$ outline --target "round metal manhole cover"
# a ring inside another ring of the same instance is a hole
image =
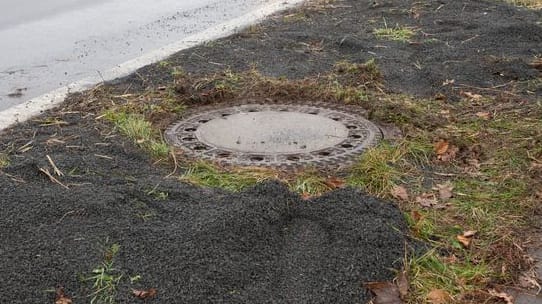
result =
[[[335,109],[309,105],[249,104],[224,108],[218,108],[193,115],[171,126],[165,133],[167,141],[171,144],[179,147],[189,156],[212,160],[234,165],[264,165],[268,166],[339,165],[350,163],[368,147],[375,145],[383,137],[380,129],[369,121],[358,115]]]

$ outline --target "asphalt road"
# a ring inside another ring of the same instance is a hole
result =
[[[81,79],[98,74],[123,62],[221,23],[244,14],[272,1],[268,0],[78,0],[5,0],[0,2],[0,85],[0,111]]]

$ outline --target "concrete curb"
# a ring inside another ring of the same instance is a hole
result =
[[[213,27],[174,43],[165,46],[141,56],[121,64],[113,68],[93,77],[89,77],[54,90],[32,99],[28,101],[0,112],[0,131],[5,129],[18,123],[23,122],[52,108],[63,102],[68,94],[83,91],[90,88],[103,81],[107,81],[128,75],[133,72],[142,67],[164,59],[179,51],[190,48],[205,42],[215,40],[232,34],[250,25],[255,23],[276,12],[291,8],[301,4],[304,0],[275,0],[261,8]]]

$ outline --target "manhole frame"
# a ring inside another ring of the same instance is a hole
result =
[[[363,117],[364,110],[350,106],[321,102],[298,102],[294,103],[262,102],[248,102],[238,104],[227,104],[210,107],[203,107],[197,108],[186,114],[185,118],[176,122],[166,129],[165,134],[166,141],[173,147],[182,151],[184,156],[190,158],[207,160],[217,162],[223,165],[244,166],[259,166],[284,168],[301,167],[342,167],[350,165],[368,148],[376,145],[384,136],[379,126]],[[263,154],[232,151],[211,146],[198,140],[195,134],[198,127],[208,121],[237,113],[255,111],[282,111],[297,112],[323,116],[343,123],[349,130],[347,139],[334,146],[306,153],[293,153]]]

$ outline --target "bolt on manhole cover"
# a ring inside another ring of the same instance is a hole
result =
[[[236,165],[290,166],[315,165],[319,166],[342,165],[351,162],[367,148],[375,145],[383,137],[380,129],[374,124],[358,115],[324,107],[304,105],[256,104],[248,104],[210,110],[193,115],[171,126],[165,133],[166,139],[170,144],[180,147],[188,156],[218,161],[222,163]]]

